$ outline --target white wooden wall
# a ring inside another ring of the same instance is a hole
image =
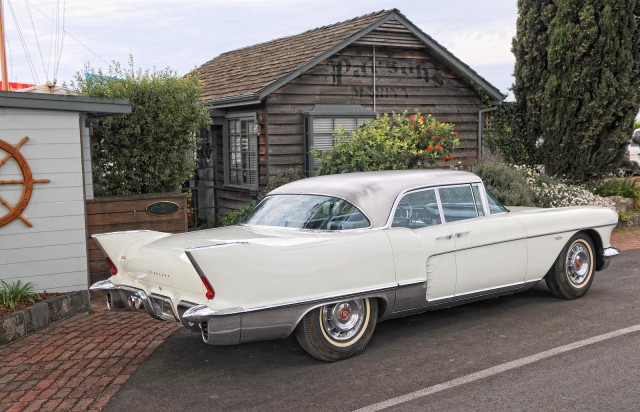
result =
[[[83,166],[81,139],[81,131],[84,127],[80,113],[58,111],[0,108],[0,139],[15,146],[26,135],[30,140],[19,150],[30,166],[34,179],[51,179],[49,184],[36,183],[29,203],[22,215],[34,225],[30,228],[18,219],[0,228],[0,279],[10,282],[20,279],[24,282],[32,282],[37,291],[61,292],[86,289],[88,285]],[[23,185],[0,185],[0,196],[12,205],[17,205]],[[16,162],[12,159],[0,167],[0,180],[15,180],[23,178]],[[0,203],[0,217],[8,212]],[[0,150],[0,161],[6,154]]]

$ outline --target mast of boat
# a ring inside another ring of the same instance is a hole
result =
[[[0,70],[2,73],[2,91],[9,91],[8,75],[5,42],[4,23],[4,18],[2,4],[3,6],[3,0],[0,0]]]

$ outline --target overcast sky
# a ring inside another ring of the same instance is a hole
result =
[[[508,93],[513,82],[514,58],[510,50],[517,17],[516,0],[436,0],[324,0],[318,1],[296,0],[42,0],[1,0],[3,4],[9,60],[9,81],[44,84],[57,78],[58,84],[69,81],[87,63],[94,67],[106,68],[113,60],[126,64],[132,54],[136,68],[172,68],[181,75],[224,52],[346,20],[379,10],[397,8],[411,21],[475,70],[504,93]],[[27,46],[34,69],[29,66],[21,38]],[[65,32],[56,30],[56,22]],[[57,75],[54,68],[59,59]]]

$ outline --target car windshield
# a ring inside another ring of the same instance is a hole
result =
[[[370,222],[360,210],[347,201],[335,197],[316,195],[272,195],[266,197],[240,224],[283,227],[302,229],[329,230],[340,230],[365,228],[370,226]]]

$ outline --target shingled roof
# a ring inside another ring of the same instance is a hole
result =
[[[198,68],[203,85],[202,96],[204,100],[221,107],[257,103],[268,94],[311,68],[393,18],[401,22],[438,55],[472,80],[482,86],[489,95],[496,100],[501,100],[505,97],[501,92],[429,36],[425,34],[396,9],[372,13],[342,22],[310,30],[300,34],[282,38],[224,53],[216,57]]]

